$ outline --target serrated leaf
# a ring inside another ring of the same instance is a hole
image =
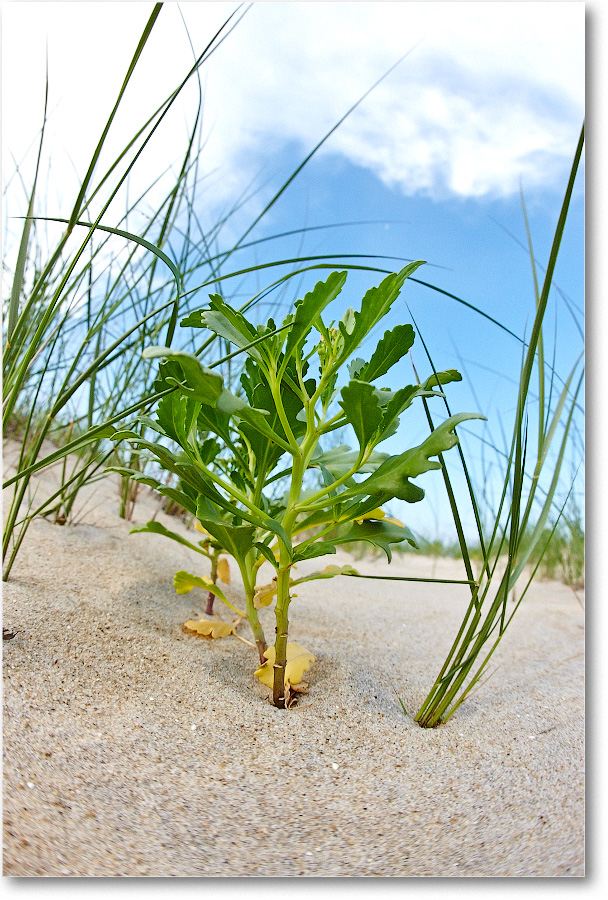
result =
[[[219,639],[236,633],[234,624],[213,620],[202,619],[197,621],[193,620],[189,620],[184,623],[184,628],[196,634],[209,639]]]
[[[224,389],[222,376],[216,372],[203,366],[196,356],[181,351],[166,347],[148,347],[143,352],[144,358],[169,358],[179,365],[183,376],[179,383],[181,390],[186,392],[196,399],[207,405],[215,406],[218,399]]]
[[[383,414],[374,388],[367,382],[355,380],[350,382],[342,389],[340,403],[347,419],[354,429],[361,448],[364,449],[371,441],[383,418]]]
[[[360,358],[356,358],[350,362],[347,367],[349,374],[351,380],[355,380],[359,378],[359,372],[367,365],[364,359]]]
[[[206,531],[231,555],[238,561],[242,561],[255,544],[255,527],[251,525],[232,526],[222,520],[209,502],[201,498],[197,507],[197,519]]]
[[[225,557],[221,557],[218,561],[217,568],[217,578],[225,584],[230,584],[231,580],[230,567],[228,561]]]
[[[374,351],[370,361],[361,365],[356,368],[356,374],[351,373],[351,377],[362,381],[371,382],[383,375],[404,356],[408,353],[415,340],[415,334],[411,324],[401,324],[386,332]]]
[[[291,685],[296,685],[300,683],[305,672],[315,660],[314,656],[300,644],[293,642],[288,642],[286,650],[286,656],[285,679],[284,684],[286,689]],[[272,690],[274,679],[274,665],[276,657],[274,646],[267,649],[264,653],[267,661],[255,670],[255,675],[261,682]]]
[[[214,407],[202,405],[199,411],[197,421],[198,427],[205,432],[210,432],[218,436],[228,447],[232,447],[232,441],[230,433],[230,416]]]
[[[398,498],[412,503],[424,498],[424,491],[408,480],[430,470],[440,468],[440,463],[429,459],[445,451],[459,443],[454,428],[462,421],[477,418],[485,419],[483,415],[463,413],[449,418],[434,430],[420,445],[388,459],[367,479],[356,486],[350,488],[341,495],[344,500],[359,495],[380,496],[387,499]]]
[[[347,445],[341,445],[323,453],[319,453],[311,458],[310,467],[324,468],[336,479],[343,477],[356,463],[359,453],[351,450]],[[383,462],[389,458],[389,454],[374,451],[370,455],[366,463],[356,471],[366,474],[375,471]]]
[[[300,562],[307,559],[311,559],[330,554],[336,554],[336,547],[330,542],[317,542],[308,545],[301,550],[299,550],[297,546],[294,548],[293,563]]]
[[[376,437],[377,444],[391,436],[396,432],[399,424],[399,416],[404,410],[410,406],[413,400],[420,392],[418,387],[409,385],[393,393],[389,401],[384,408],[382,414],[382,422]]]
[[[344,346],[338,362],[339,365],[348,358],[366,336],[387,313],[398,296],[405,281],[424,261],[416,261],[405,266],[400,272],[390,274],[376,287],[371,288],[363,298],[360,311],[354,313],[339,323],[340,331],[344,339]]]
[[[282,367],[286,365],[289,360],[303,343],[321,312],[336,298],[341,291],[347,277],[347,272],[332,272],[325,282],[318,282],[312,291],[306,294],[303,299],[296,301],[292,324],[289,330]]]
[[[224,594],[210,578],[206,576],[196,576],[181,570],[174,575],[174,586],[177,593],[181,595],[188,593],[195,587],[199,587],[204,590],[210,591],[222,601],[227,602]]]
[[[183,326],[207,328],[237,347],[243,349],[260,336],[256,330],[239,311],[233,309],[223,301],[219,294],[211,295],[210,309],[193,312],[182,321]],[[267,365],[267,356],[261,343],[247,349],[247,353],[263,365]]]
[[[189,435],[193,425],[196,421],[202,403],[188,396],[175,392],[160,400],[157,410],[157,420],[164,433],[179,444],[182,448],[186,448]]]
[[[406,541],[413,547],[417,547],[414,535],[407,527],[398,525],[390,521],[373,521],[367,520],[360,523],[353,523],[342,535],[332,539],[338,545],[362,541],[369,543],[382,549],[386,553],[389,564],[392,558],[391,545]]]

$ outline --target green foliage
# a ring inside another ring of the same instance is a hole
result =
[[[416,262],[389,276],[366,293],[359,311],[348,310],[337,326],[324,320],[324,313],[346,283],[346,272],[334,272],[297,302],[279,330],[272,319],[257,328],[218,295],[212,295],[210,308],[192,312],[181,326],[207,329],[248,355],[240,380],[245,399],[232,393],[215,370],[205,368],[196,357],[162,347],[146,348],[146,358],[162,358],[158,386],[176,389],[159,403],[156,419],[149,424],[162,436],[180,446],[177,454],[162,443],[145,440],[133,429],[115,435],[152,455],[162,467],[180,478],[181,490],[196,494],[196,518],[205,531],[238,563],[245,588],[248,616],[268,681],[267,648],[257,610],[274,602],[277,627],[273,661],[273,703],[282,708],[290,701],[285,692],[290,586],[317,578],[357,574],[350,568],[331,566],[293,582],[290,573],[296,562],[336,553],[336,547],[364,542],[383,551],[390,563],[392,548],[404,542],[416,546],[411,531],[396,521],[386,520],[380,505],[397,497],[417,503],[425,492],[410,480],[440,465],[431,459],[456,445],[455,427],[465,419],[480,418],[475,414],[452,415],[419,446],[398,455],[377,452],[376,447],[396,430],[400,417],[416,398],[436,396],[431,387],[460,377],[452,369],[423,385],[406,385],[393,392],[372,384],[411,348],[415,333],[410,325],[399,325],[383,335],[367,364],[358,360],[350,366],[351,380],[337,393],[336,383],[350,356],[390,309],[409,275],[422,263]],[[359,447],[322,450],[327,433],[351,425]],[[262,587],[256,586],[257,572],[266,560],[276,569],[274,581]],[[289,491],[281,498],[271,491],[280,473],[289,473]],[[305,473],[317,470],[321,476],[317,486],[304,490]],[[313,531],[313,535],[298,541],[298,536]]]

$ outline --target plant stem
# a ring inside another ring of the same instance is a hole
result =
[[[258,616],[258,612],[255,607],[253,601],[255,591],[255,587],[254,554],[248,553],[242,562],[237,560],[242,575],[246,599],[246,606],[247,618],[253,633],[259,656],[260,663],[263,664],[266,660],[264,654],[267,648],[264,632]]]
[[[290,598],[289,589],[289,582],[290,562],[285,565],[281,565],[277,578],[277,600],[275,609],[276,625],[275,655],[273,689],[273,702],[274,706],[281,709],[285,709],[285,674],[288,633],[288,610]],[[285,560],[286,548],[281,547],[281,562]]]
[[[280,546],[279,569],[277,575],[277,597],[275,609],[276,625],[275,656],[273,686],[273,704],[278,708],[285,709],[285,675],[288,633],[288,611],[290,600],[290,570],[292,562],[291,550],[281,542]],[[290,539],[294,528],[297,515],[296,505],[301,493],[304,474],[308,458],[316,439],[314,432],[309,431],[298,454],[294,455],[291,486],[286,511],[282,523],[283,528]]]
[[[211,558],[211,570],[210,577],[215,585],[217,581],[218,562],[221,549],[218,548],[213,551]],[[206,611],[207,616],[213,614],[213,606],[215,595],[212,591],[209,591],[207,600]]]

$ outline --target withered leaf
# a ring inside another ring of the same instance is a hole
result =
[[[226,584],[230,584],[230,569],[228,561],[225,557],[221,557],[218,561],[217,570],[217,576],[219,580]]]
[[[277,580],[276,578],[270,583],[256,587],[255,593],[253,599],[253,606],[257,609],[270,605],[273,597],[277,591]]]
[[[293,685],[300,685],[303,674],[315,660],[314,656],[300,644],[290,641],[287,645],[285,675],[285,687],[287,688]],[[275,646],[267,649],[264,653],[267,661],[259,667],[254,673],[261,683],[272,689],[274,681]]]
[[[235,628],[233,624],[219,621],[201,619],[197,621],[191,619],[184,624],[185,629],[208,639],[219,639],[235,633]]]

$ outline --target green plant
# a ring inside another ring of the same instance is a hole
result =
[[[381,506],[396,498],[412,503],[422,499],[425,491],[409,480],[440,465],[430,459],[456,445],[455,426],[466,419],[484,418],[477,414],[455,414],[438,426],[421,445],[396,455],[378,452],[375,448],[398,429],[399,418],[416,398],[444,396],[433,389],[461,377],[454,370],[433,374],[422,384],[403,386],[394,391],[374,386],[409,350],[415,338],[411,324],[400,324],[385,333],[368,361],[352,357],[364,339],[388,313],[408,277],[423,263],[414,261],[367,292],[357,313],[350,307],[339,322],[324,322],[322,315],[343,288],[348,273],[334,272],[299,301],[279,329],[272,320],[256,328],[244,315],[213,294],[210,307],[191,313],[181,326],[207,329],[248,355],[240,381],[245,400],[230,391],[213,367],[203,367],[197,357],[164,347],[146,348],[146,358],[163,357],[155,387],[174,390],[159,403],[156,421],[145,419],[143,424],[157,431],[162,439],[150,443],[133,430],[114,435],[153,455],[163,468],[177,474],[182,486],[181,503],[196,513],[197,520],[237,562],[244,584],[247,615],[262,662],[255,674],[272,689],[273,705],[283,709],[313,656],[303,648],[288,642],[290,593],[295,586],[314,579],[357,574],[354,569],[333,566],[293,580],[292,567],[301,561],[336,553],[336,546],[364,541],[383,549],[390,563],[392,545],[415,540],[407,527],[386,518]],[[355,431],[358,447],[338,446],[323,452],[323,437],[346,425]],[[275,601],[276,636],[274,646],[268,649],[257,610]],[[266,560],[276,570],[272,583],[259,588],[256,574]],[[288,488],[282,497],[269,496],[268,491],[279,479],[288,477]],[[321,482],[306,484],[310,469],[321,473]],[[349,381],[340,388],[337,384],[349,361]],[[176,442],[182,453],[169,451],[162,440]]]

